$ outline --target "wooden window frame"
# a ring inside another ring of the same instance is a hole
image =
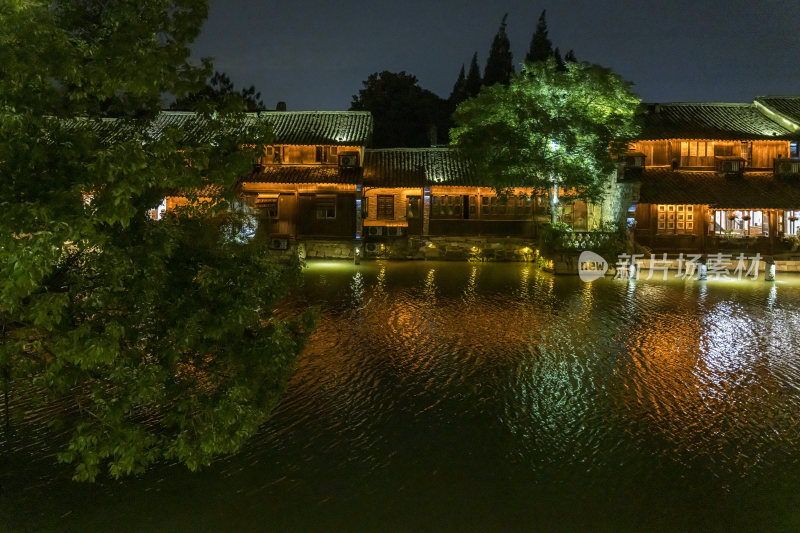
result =
[[[330,220],[336,218],[336,207],[337,199],[336,195],[315,195],[315,206],[316,218],[320,220]]]
[[[659,235],[690,235],[694,234],[695,215],[697,214],[693,204],[658,204],[657,209],[656,224],[656,233]]]
[[[394,220],[394,195],[378,194],[376,197],[376,220]]]

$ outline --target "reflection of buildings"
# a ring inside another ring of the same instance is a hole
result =
[[[783,237],[797,234],[800,203],[800,163],[797,144],[800,121],[800,98],[763,97],[750,104],[657,104],[647,106],[643,134],[633,149],[645,158],[641,173],[640,202],[636,208],[636,240],[658,252],[701,251],[735,248],[766,252],[778,251],[784,246]]]
[[[364,253],[380,253],[384,244],[435,239],[485,238],[537,238],[539,227],[549,221],[547,198],[531,189],[519,188],[500,196],[476,175],[471,164],[449,148],[369,149],[373,122],[369,112],[283,112],[254,113],[250,119],[270,122],[276,140],[266,148],[254,172],[243,179],[241,190],[246,202],[260,214],[261,230],[271,236],[274,248],[286,248],[293,243],[314,240],[365,242]],[[778,252],[786,235],[797,235],[800,227],[800,157],[796,141],[800,127],[800,98],[767,97],[750,104],[647,104],[643,134],[620,164],[619,173],[608,178],[606,199],[597,204],[574,200],[561,206],[560,218],[570,227],[574,244],[603,222],[624,222],[627,215],[637,241],[658,252],[713,251],[726,247]],[[159,120],[191,122],[193,114],[166,112]],[[173,197],[165,203],[168,210],[181,201]]]

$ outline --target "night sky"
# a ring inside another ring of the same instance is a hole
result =
[[[280,100],[286,101],[289,110],[345,110],[370,73],[386,70],[416,74],[421,86],[447,98],[463,62],[467,64],[476,50],[483,70],[490,45],[504,13],[508,12],[508,31],[516,65],[523,60],[541,10],[546,8],[550,40],[565,54],[572,47],[579,59],[605,65],[635,84],[634,89],[644,101],[751,101],[754,96],[768,94],[800,94],[800,34],[800,0],[697,0],[618,1],[586,0],[541,2],[517,0],[486,1],[376,0],[364,2],[308,0],[212,0],[209,18],[193,49],[194,57],[214,56],[217,69],[228,73],[237,87],[255,85],[268,109]]]

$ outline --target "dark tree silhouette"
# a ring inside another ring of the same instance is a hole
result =
[[[506,32],[506,26],[507,14],[505,14],[492,43],[484,72],[483,82],[485,86],[490,86],[500,82],[504,85],[508,85],[512,76],[515,72],[514,70],[512,53],[510,47],[510,42]]]
[[[525,58],[526,63],[534,63],[544,61],[553,56],[553,50],[552,43],[548,37],[548,33],[546,19],[546,10],[543,10],[539,17],[536,29],[532,37],[528,53]]]
[[[453,87],[449,100],[453,108],[459,103],[466,99],[467,95],[466,90],[466,83],[465,66],[462,64],[458,77]]]
[[[245,111],[265,111],[266,107],[261,99],[261,93],[256,91],[254,86],[236,91],[232,82],[227,74],[215,71],[201,90],[189,93],[184,98],[178,98],[170,105],[170,109],[177,110],[201,110],[205,106],[213,106],[217,108],[234,108],[243,106]]]
[[[371,74],[363,83],[364,87],[353,97],[350,110],[371,111],[374,121],[373,146],[377,148],[396,147],[424,147],[439,142],[439,136],[445,140],[448,132],[449,112],[449,103],[433,93],[420,87],[416,77],[403,71],[398,73],[385,71]],[[434,127],[436,131],[435,139],[430,138]]]
[[[477,95],[483,83],[477,58],[477,52],[475,52],[471,61],[465,84],[467,96],[469,98]]]
[[[563,72],[566,71],[566,68],[564,60],[561,55],[560,51],[558,47],[556,47],[553,53],[553,58],[555,59],[558,70]]]
[[[570,62],[574,63],[578,61],[572,49],[570,49],[565,56],[564,59],[565,62]]]

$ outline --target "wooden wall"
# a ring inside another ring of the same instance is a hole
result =
[[[298,197],[297,216],[297,237],[331,237],[355,239],[355,193],[340,193],[336,195],[336,219],[318,219],[316,211],[316,195],[312,193],[300,193]]]
[[[654,253],[664,253],[696,252],[704,250],[707,245],[707,220],[708,206],[702,205],[694,205],[694,221],[693,230],[688,233],[658,233],[658,204],[639,204],[636,209],[635,216],[636,223],[634,233],[635,241],[639,244],[651,248]]]
[[[279,145],[282,151],[282,164],[292,165],[296,164],[311,165],[321,164],[316,161],[316,145]],[[352,152],[357,152],[361,155],[361,148],[357,146],[337,146],[336,149],[337,154]],[[323,164],[334,165],[338,165],[338,155],[330,153],[331,145],[322,147],[328,152],[328,161]],[[265,155],[261,160],[261,164],[274,164],[273,157]]]
[[[713,168],[715,164],[714,156],[731,156],[742,157],[748,161],[748,168],[757,169],[771,169],[773,165],[773,159],[777,157],[789,157],[789,141],[725,141],[698,139],[670,139],[672,140],[639,141],[632,144],[632,150],[644,153],[646,157],[645,166],[670,166],[673,160],[682,168]],[[706,143],[706,155],[710,151],[714,155],[692,156],[690,150],[688,155],[682,155],[682,143],[699,143]]]
[[[752,143],[752,160],[750,168],[773,169],[773,159],[779,155],[784,158],[789,157],[789,141],[756,141]]]

